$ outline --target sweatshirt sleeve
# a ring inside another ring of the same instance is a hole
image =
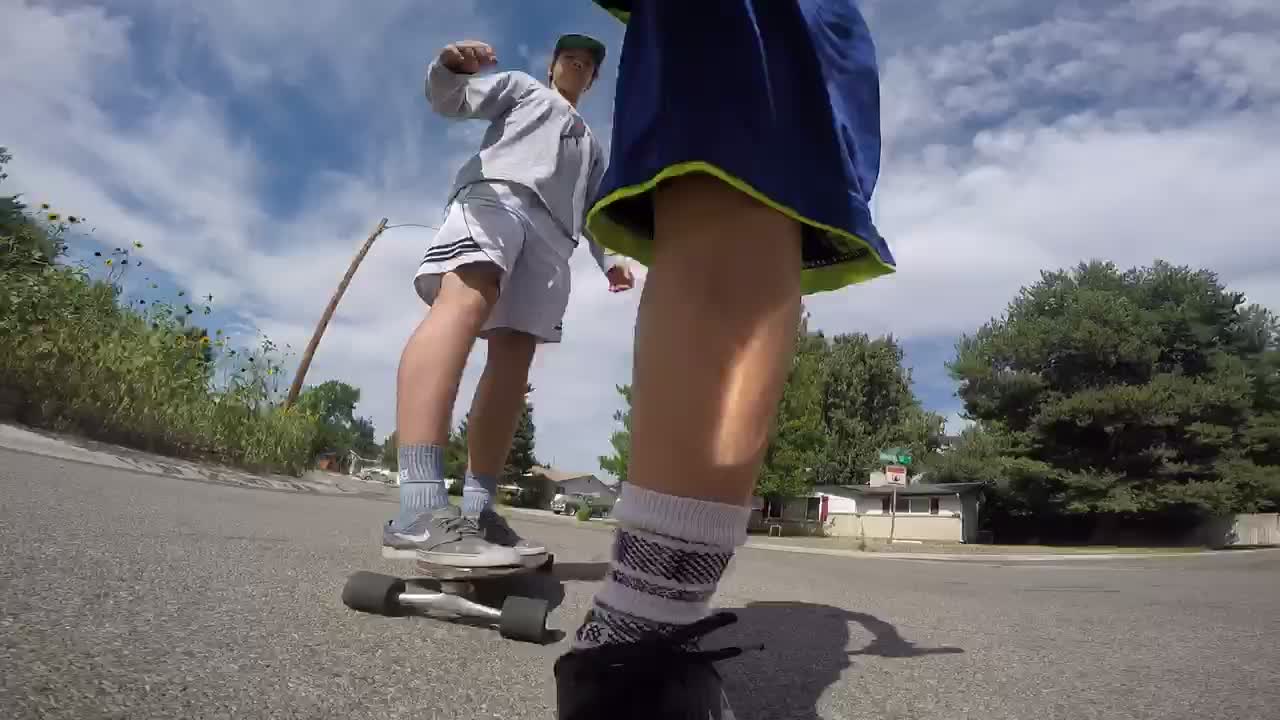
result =
[[[624,262],[622,258],[599,244],[586,230],[585,215],[598,199],[599,191],[605,171],[606,163],[597,143],[593,142],[593,162],[589,173],[586,196],[587,202],[584,210],[583,229],[583,235],[588,244],[588,248],[602,272],[607,273],[609,269]]]
[[[510,109],[528,89],[530,80],[526,74],[512,71],[487,75],[476,75],[456,73],[444,66],[436,59],[429,65],[426,82],[426,95],[430,105],[438,113],[446,117],[461,119],[493,119]]]

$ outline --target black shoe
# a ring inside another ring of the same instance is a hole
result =
[[[560,657],[555,664],[559,720],[607,720],[645,719],[733,720],[734,716],[723,693],[722,680],[713,663],[740,655],[744,649],[736,647],[705,651],[697,650],[696,643],[700,637],[737,621],[734,613],[722,612],[664,634],[655,634],[633,643],[604,645],[582,650],[573,650]]]

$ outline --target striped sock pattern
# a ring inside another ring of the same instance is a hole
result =
[[[400,472],[400,511],[397,521],[398,528],[408,527],[420,514],[441,508],[448,504],[448,498],[444,483],[443,447],[435,445],[404,445],[397,450]]]
[[[652,492],[626,484],[617,514],[619,527],[615,533],[610,570],[575,638],[575,647],[582,648],[606,644],[635,642],[645,635],[667,631],[707,617],[711,599],[738,546],[744,542],[748,509]]]

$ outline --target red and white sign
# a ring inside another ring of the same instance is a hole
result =
[[[890,465],[885,467],[886,484],[893,485],[898,485],[905,486],[907,483],[907,470],[905,466],[897,465]]]

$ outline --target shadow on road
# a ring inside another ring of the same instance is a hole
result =
[[[609,567],[609,562],[561,563],[556,561],[550,573],[535,572],[477,584],[477,592],[481,601],[500,608],[506,597],[513,595],[543,599],[547,601],[551,610],[555,609],[563,602],[565,595],[563,582],[593,582],[602,580]]]
[[[703,647],[710,649],[724,645],[764,645],[764,650],[752,651],[719,665],[734,712],[738,718],[820,720],[817,704],[825,690],[839,681],[843,672],[853,665],[852,656],[871,655],[890,658],[911,658],[925,655],[964,653],[962,649],[953,647],[923,648],[903,638],[892,624],[871,615],[818,604],[781,602],[761,602],[738,608],[723,608],[739,615],[739,623],[707,639]],[[874,637],[864,648],[849,651],[850,623],[860,624]]]
[[[602,580],[610,565],[606,562],[564,563],[556,562],[550,573],[535,572],[503,579],[477,584],[477,599],[493,607],[501,608],[507,596],[513,595],[543,599],[548,603],[550,610],[554,610],[563,603],[565,595],[563,582],[593,582]],[[546,640],[546,644],[553,644],[564,638],[565,632],[551,629]]]

